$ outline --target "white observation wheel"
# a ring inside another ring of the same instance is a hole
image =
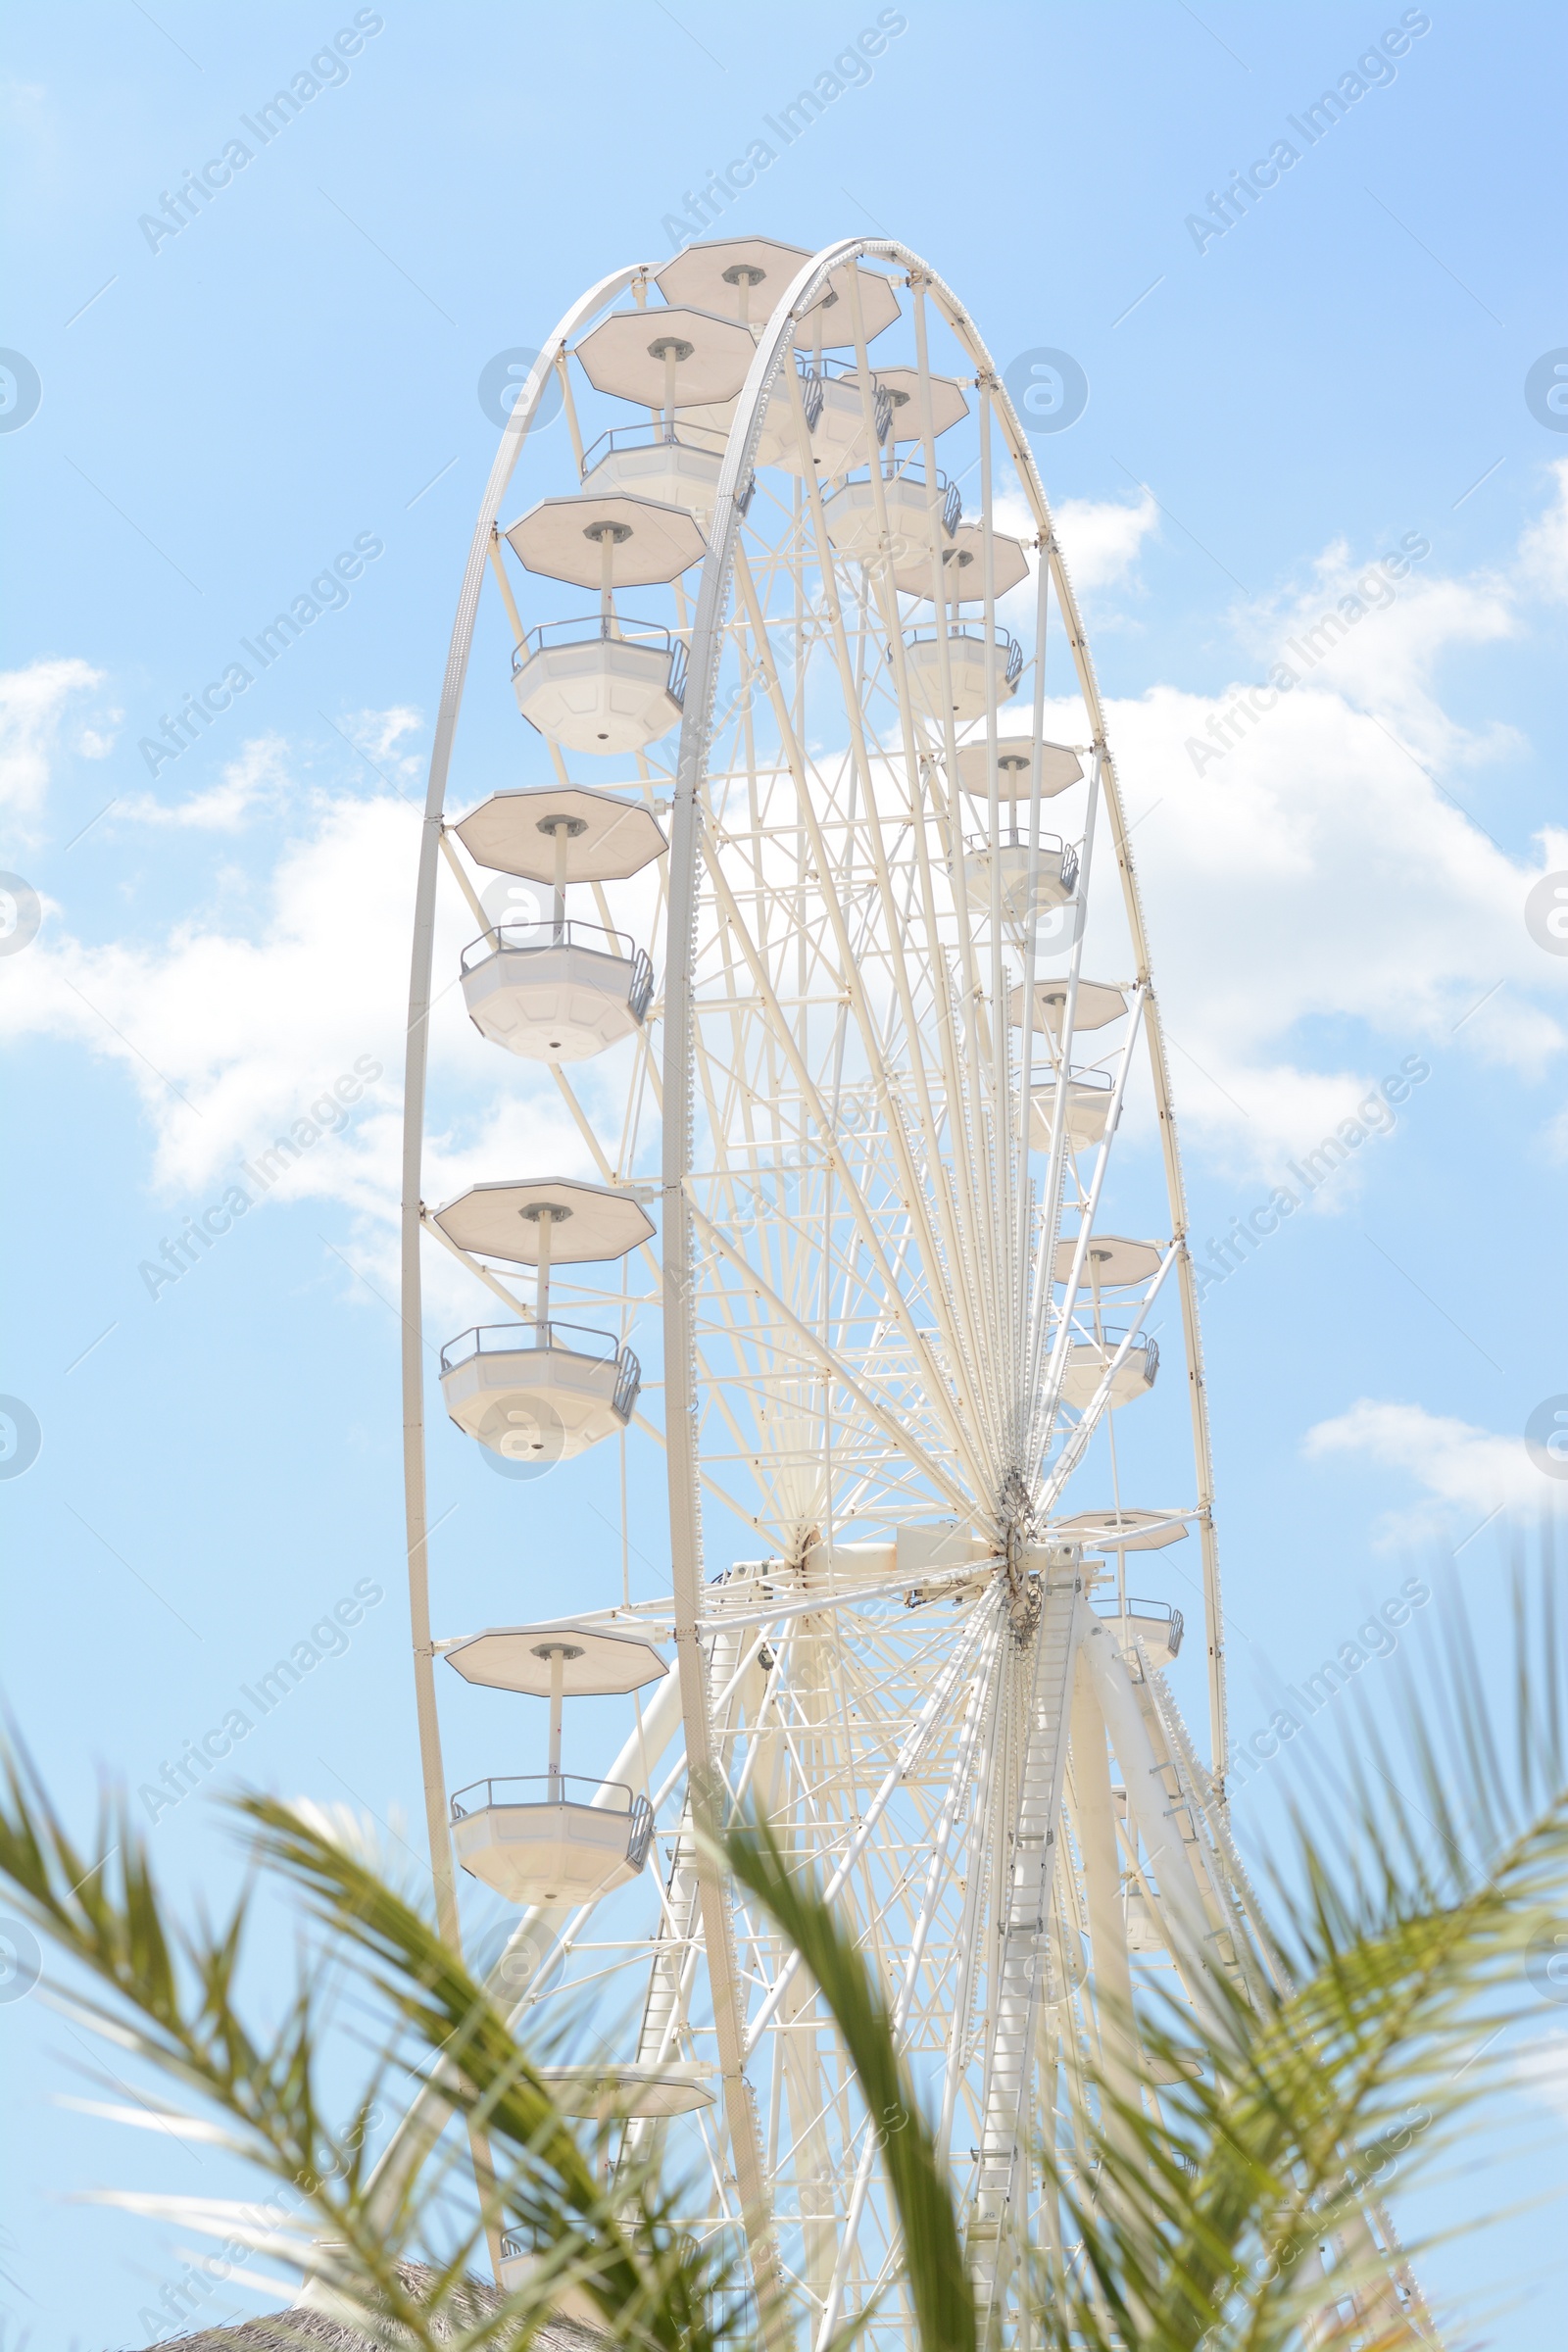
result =
[[[470,551],[436,732],[419,877],[409,1039],[403,1259],[406,1465],[416,1674],[429,1833],[443,1934],[460,1941],[455,1863],[520,1912],[491,1981],[541,2025],[577,1985],[612,1984],[623,2045],[560,2078],[571,2112],[618,2114],[623,2147],[677,2133],[698,2229],[744,2230],[760,2283],[783,2290],[776,2329],[816,2344],[891,2280],[871,2333],[903,2342],[896,2234],[864,2112],[814,1990],[691,1839],[691,1784],[761,1808],[870,1954],[961,2196],[981,2307],[1005,2326],[1022,2258],[1060,2239],[1031,2153],[1087,2069],[1152,2100],[1136,2032],[1138,1988],[1152,1969],[1201,2009],[1216,1971],[1246,1989],[1272,1964],[1225,1827],[1223,1663],[1206,1415],[1175,1124],[1122,800],[1078,612],[1027,441],[968,315],[921,260],[891,240],[847,240],[815,256],[760,238],[727,240],[601,281],[564,318],[508,422]],[[425,1507],[421,1249],[455,1254],[487,1296],[442,1356],[441,1405],[474,1444],[583,1479],[597,1446],[662,1447],[669,1499],[669,1589],[584,1594],[570,1622],[431,1634]],[[461,1001],[531,1098],[568,1108],[577,1164],[500,1168],[444,1206],[422,1202],[422,1140],[441,876],[471,912]],[[436,1711],[443,1650],[466,1679],[552,1701],[549,1770],[530,1781],[447,1788]],[[456,723],[486,583],[506,617],[521,729],[516,777],[456,820],[446,814]],[[562,1771],[563,1698],[644,1687],[603,1782]],[[1183,1634],[1179,1595],[1202,1622],[1212,1764],[1200,1764],[1163,1676]],[[523,447],[551,376],[563,389],[573,458]],[[490,874],[516,875],[534,895],[518,922],[495,914]]]

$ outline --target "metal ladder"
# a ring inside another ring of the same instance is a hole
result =
[[[1040,1999],[1049,1962],[1051,1895],[1066,1756],[1072,1672],[1085,1607],[1082,1572],[1075,1561],[1053,1561],[1032,1643],[1033,1658],[1008,1875],[999,1913],[978,2173],[966,2248],[975,2293],[978,2340],[983,2344],[996,2335],[1019,2234],[1028,2222],[1030,2111]]]

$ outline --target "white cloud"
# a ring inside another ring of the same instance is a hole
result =
[[[1135,506],[1121,501],[1067,500],[1051,511],[1068,574],[1079,597],[1125,583],[1135,569],[1145,540],[1157,524],[1158,509],[1147,490]],[[1023,540],[1031,549],[1028,578],[998,600],[997,616],[1028,646],[1033,643],[1037,607],[1036,566],[1032,549],[1036,528],[1032,512],[1020,487],[1004,489],[994,501],[997,530]]]
[[[216,832],[239,830],[251,813],[277,805],[287,785],[287,748],[280,737],[269,736],[246,743],[236,759],[223,767],[220,782],[178,804],[164,803],[150,795],[126,796],[117,803],[115,820]]]
[[[1539,1508],[1544,1483],[1520,1439],[1499,1436],[1450,1416],[1429,1413],[1419,1405],[1360,1398],[1345,1413],[1316,1425],[1305,1434],[1303,1450],[1309,1460],[1335,1455],[1358,1456],[1383,1468],[1400,1471],[1423,1490],[1425,1502],[1480,1519],[1502,1507]],[[1382,1522],[1381,1533],[1386,1541],[1410,1532],[1410,1519],[1396,1515]]]
[[[1540,593],[1559,601],[1568,601],[1568,457],[1554,462],[1551,468],[1557,491],[1556,502],[1524,533],[1520,546],[1520,566],[1528,583]]]
[[[1506,727],[1494,727],[1484,736],[1472,736],[1444,711],[1433,691],[1433,672],[1451,651],[1498,641],[1518,633],[1519,621],[1510,581],[1486,573],[1462,580],[1413,567],[1398,581],[1390,580],[1375,563],[1356,564],[1344,541],[1335,543],[1316,561],[1311,581],[1240,616],[1262,670],[1283,662],[1320,687],[1327,685],[1362,710],[1377,710],[1423,759],[1469,765],[1517,748],[1518,738]]]
[[[382,710],[363,710],[350,717],[346,731],[377,762],[394,764],[401,773],[412,776],[421,773],[422,762],[419,757],[406,748],[406,738],[422,730],[422,714],[412,707],[398,706]]]
[[[24,669],[0,673],[0,801],[20,838],[32,840],[31,823],[43,808],[51,780],[52,766],[72,700],[102,683],[102,674],[77,658],[37,661]],[[113,741],[93,728],[79,731],[74,747],[88,757],[103,757]]]
[[[1515,2051],[1509,2077],[1514,2086],[1526,2096],[1548,2107],[1562,2123],[1568,2124],[1568,2033],[1555,2032]],[[1543,1982],[1537,1989],[1550,1984],[1549,1998],[1560,2000],[1568,1996],[1568,1940],[1557,1931],[1550,1946],[1542,1946],[1532,1953],[1532,1960]],[[1544,1972],[1549,1963],[1552,1967],[1551,1979],[1545,1981]]]
[[[169,1191],[199,1191],[242,1153],[307,1110],[310,1100],[364,1054],[384,1062],[392,1085],[402,1058],[397,966],[405,954],[417,820],[400,802],[378,798],[315,802],[308,829],[287,845],[271,876],[267,909],[253,937],[221,929],[213,918],[187,917],[155,944],[90,943],[55,931],[15,962],[3,1008],[11,1030],[73,1037],[124,1068],[140,1094],[156,1135],[155,1181]]]
[[[1378,551],[1405,559],[1399,580],[1355,562],[1344,542],[1328,546],[1298,582],[1232,615],[1249,657],[1238,682],[1203,696],[1163,684],[1106,709],[1145,900],[1155,980],[1171,1047],[1182,1128],[1241,1177],[1277,1180],[1288,1159],[1314,1147],[1408,1056],[1487,1055],[1538,1084],[1568,1045],[1567,966],[1542,954],[1523,928],[1523,902],[1539,874],[1568,863],[1568,832],[1543,831],[1539,860],[1506,853],[1486,834],[1488,769],[1516,760],[1525,747],[1510,726],[1465,727],[1443,706],[1439,673],[1453,657],[1523,634],[1535,600],[1568,572],[1568,461],[1555,470],[1553,509],[1526,531],[1512,565],[1457,577],[1439,572],[1417,532]],[[1058,517],[1069,569],[1079,587],[1103,590],[1127,579],[1158,514],[1147,493],[1141,504],[1067,501]],[[1090,966],[1119,973],[1127,956],[1120,918],[1090,916]],[[1261,712],[1241,699],[1286,660],[1300,681]],[[1323,1067],[1302,1028],[1329,1023],[1361,1039]],[[1003,618],[1028,642],[1034,627],[1034,588],[1026,584],[1003,601]],[[1076,699],[1047,706],[1047,734],[1078,741],[1084,718]],[[1568,1150],[1568,1118],[1552,1101],[1540,1113],[1547,1148]],[[1347,1205],[1360,1184],[1362,1161],[1313,1202],[1330,1210]],[[1028,529],[1021,499],[999,500],[1003,527]],[[1056,806],[1069,832],[1083,804],[1077,796]]]
[[[1146,901],[1156,984],[1174,1050],[1179,1116],[1239,1173],[1267,1177],[1351,1113],[1357,1099],[1407,1055],[1482,1054],[1538,1083],[1563,1052],[1568,965],[1542,953],[1524,929],[1524,899],[1542,872],[1568,864],[1568,831],[1544,830],[1539,861],[1508,855],[1482,830],[1487,797],[1484,766],[1515,756],[1510,730],[1466,731],[1441,706],[1434,677],[1442,658],[1521,630],[1540,562],[1523,556],[1508,573],[1452,579],[1417,567],[1399,583],[1396,600],[1351,623],[1334,651],[1245,730],[1229,721],[1239,688],[1201,697],[1161,685],[1108,712]],[[1286,639],[1329,610],[1359,575],[1340,546],[1326,552],[1307,585],[1270,607],[1257,633],[1257,681]],[[1362,1065],[1303,1071],[1302,1024],[1355,1022],[1370,1039]],[[1236,736],[1221,759],[1191,756]]]
[[[1076,591],[1087,593],[1123,582],[1136,564],[1146,539],[1157,526],[1158,511],[1152,496],[1145,490],[1136,506],[1124,502],[1067,499],[1052,511],[1068,574]]]

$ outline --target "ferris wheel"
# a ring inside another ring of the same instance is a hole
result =
[[[762,1809],[790,1857],[814,1873],[879,1973],[902,2047],[954,2173],[982,2317],[1004,2325],[1032,2250],[1061,2250],[1061,2219],[1034,2162],[1042,2133],[1070,2153],[1072,2093],[1090,2069],[1135,2099],[1160,2095],[1135,2029],[1150,1975],[1203,2009],[1217,1973],[1255,1992],[1276,1964],[1226,1826],[1224,1657],[1202,1359],[1164,1046],[1120,789],[1079,614],[1028,443],[979,334],[953,291],[901,244],[848,239],[817,254],[747,237],[607,276],[566,313],[516,399],[487,486],[466,571],[436,728],[416,893],[406,1096],[403,1299],[407,1510],[418,1728],[441,1931],[459,1942],[458,1884],[487,1887],[515,1921],[489,1981],[531,2036],[588,1985],[611,1986],[622,2046],[551,2076],[566,2112],[613,2117],[625,2158],[667,2138],[699,2230],[741,2232],[758,2281],[814,2345],[881,2291],[873,2336],[906,2342],[896,2229],[865,2113],[815,1989],[693,1837],[694,1787]],[[440,1410],[496,1460],[604,1486],[616,1447],[663,1457],[671,1563],[667,1590],[588,1592],[570,1620],[433,1632],[424,1418]],[[422,1198],[426,1071],[459,977],[464,1012],[578,1145],[569,1165],[508,1167],[442,1204]],[[548,1771],[448,1787],[437,1706],[453,1673],[514,1696],[499,1739],[517,1742],[527,1700],[550,1705]],[[454,742],[463,692],[507,695],[488,657],[469,670],[482,596],[511,646],[517,780],[466,777]],[[423,1257],[437,1247],[472,1277],[475,1320],[426,1372]],[[588,1779],[562,1768],[568,1698],[624,1692],[625,1744]],[[1191,1616],[1206,1659],[1208,1764],[1201,1763],[1164,1677]],[[473,934],[456,971],[435,968],[438,899],[455,895]]]

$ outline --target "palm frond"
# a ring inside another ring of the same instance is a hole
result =
[[[903,2263],[922,2352],[975,2352],[976,2309],[947,2174],[903,2067],[880,1987],[809,1877],[789,1867],[766,1820],[756,1815],[732,1825],[722,1840],[722,1854],[734,1876],[764,1905],[817,1984],[845,2044],[886,2169],[904,2239]]]
[[[346,2129],[329,2127],[318,2089],[332,2013],[334,1972],[307,1954],[279,2023],[265,2034],[246,2025],[239,1986],[255,1889],[252,1882],[218,1925],[177,1928],[123,1798],[104,1803],[93,1857],[79,1851],[24,1760],[8,1756],[0,1825],[0,1869],[31,1919],[98,1988],[64,1996],[79,2020],[169,2081],[223,2136],[229,2150],[271,2178],[273,2192],[251,2202],[120,2197],[113,2200],[298,2269],[340,2308],[416,2347],[522,2346],[563,2301],[578,2295],[599,2313],[606,2334],[645,2352],[713,2352],[737,2327],[742,2298],[731,2256],[699,2248],[671,2220],[672,2202],[644,2167],[604,2182],[487,1997],[442,1945],[432,1926],[321,1825],[262,1797],[244,1800],[256,1859],[305,1895],[330,1933],[338,1974],[353,1966],[391,2023]],[[368,2120],[417,2059],[433,2059],[454,2110],[476,2118],[498,2151],[492,2210],[455,2214],[438,2149],[402,2183],[390,2204],[372,2182]],[[537,2250],[524,2284],[454,2330],[449,2316],[469,2292],[468,2268],[494,2220],[520,2229]],[[434,2230],[448,2242],[416,2275],[406,2259]]]
[[[1351,1705],[1331,1757],[1303,1755],[1286,1807],[1288,1834],[1269,1858],[1270,1911],[1290,1970],[1286,1991],[1255,2006],[1235,1998],[1228,2037],[1207,2034],[1181,2002],[1136,2021],[1144,2046],[1171,2074],[1200,2046],[1205,2073],[1144,2099],[1118,2099],[1100,2083],[1077,2126],[1090,2159],[1086,2178],[1048,2147],[1042,2159],[1080,2238],[1081,2262],[1054,2280],[1040,2314],[1049,2346],[1248,2347],[1252,2352],[1336,2340],[1336,2307],[1359,2343],[1435,2341],[1424,2306],[1379,2208],[1380,2180],[1396,2160],[1408,2180],[1433,2167],[1513,2065],[1507,2034],[1537,2007],[1522,1962],[1532,1936],[1561,1915],[1568,1886],[1568,1761],[1563,1753],[1562,1662],[1549,1582],[1516,1591],[1513,1672],[1506,1710],[1491,1696],[1460,1600],[1450,1593],[1439,1641],[1418,1660],[1403,1659],[1395,1706]]]

